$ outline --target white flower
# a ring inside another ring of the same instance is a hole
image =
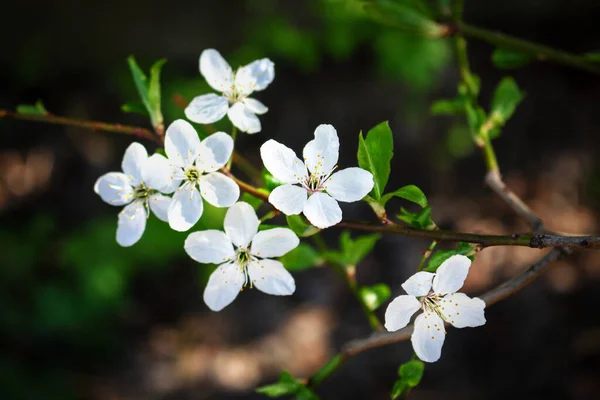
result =
[[[261,132],[261,123],[256,114],[265,114],[269,109],[257,100],[247,97],[254,92],[263,90],[274,80],[274,64],[267,58],[260,59],[240,68],[234,72],[217,50],[209,49],[203,51],[200,57],[200,71],[211,87],[222,94],[218,95],[213,93],[195,97],[185,110],[187,118],[195,122],[203,124],[209,124],[220,120],[227,114],[232,123],[242,131],[250,134]]]
[[[342,212],[337,202],[354,202],[360,200],[372,190],[374,184],[372,173],[360,168],[349,168],[333,173],[336,168],[339,154],[339,141],[335,128],[330,125],[319,125],[315,131],[315,139],[309,142],[304,148],[303,152],[304,162],[297,157],[293,150],[273,140],[269,140],[261,146],[261,156],[266,169],[278,180],[285,183],[272,191],[269,197],[269,202],[276,208],[288,216],[303,213],[314,226],[323,229],[334,225],[342,221]]]
[[[240,291],[248,285],[271,295],[291,295],[295,290],[295,280],[279,261],[271,260],[270,257],[280,257],[298,246],[300,239],[288,228],[275,228],[258,232],[259,221],[253,208],[245,202],[238,202],[227,211],[224,222],[224,232],[217,230],[208,230],[191,233],[186,240],[184,248],[191,258],[201,263],[211,263],[220,264],[210,277],[204,293],[204,301],[212,311],[220,311],[234,300]]]
[[[441,264],[436,273],[421,271],[409,278],[401,287],[409,294],[399,296],[390,303],[385,314],[385,326],[388,331],[395,331],[406,326],[412,316],[417,310],[422,309],[424,313],[419,314],[415,320],[413,333],[411,339],[414,351],[421,360],[427,362],[436,362],[440,357],[446,333],[444,326],[445,321],[458,328],[483,326],[486,322],[484,312],[485,302],[478,298],[470,298],[462,293],[456,293],[462,286],[468,274],[471,262],[469,258],[461,255],[454,255]]]
[[[203,205],[202,198],[212,205],[218,207],[228,207],[232,205],[238,200],[240,192],[238,185],[230,178],[216,171],[224,166],[231,156],[233,149],[233,139],[227,134],[223,132],[217,132],[209,136],[201,142],[191,124],[184,120],[176,120],[167,129],[165,137],[165,151],[169,160],[160,155],[153,156],[150,168],[157,189],[164,193],[170,193],[175,192],[171,203],[168,208],[168,220],[172,229],[179,231],[185,231],[191,228],[200,218],[203,212]]]
[[[115,206],[121,206],[126,205],[119,214],[116,240],[120,245],[125,247],[134,245],[141,237],[146,227],[146,220],[149,216],[149,208],[160,220],[167,221],[167,208],[172,199],[162,195],[155,190],[152,184],[153,181],[149,165],[155,156],[149,158],[146,150],[140,143],[132,143],[126,150],[122,163],[122,172],[110,172],[100,177],[95,183],[94,190],[105,202]]]

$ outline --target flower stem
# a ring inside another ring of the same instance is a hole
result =
[[[335,371],[346,361],[347,357],[341,353],[337,353],[322,367],[309,379],[307,385],[310,389],[314,389],[322,383],[326,379]]]
[[[431,255],[438,242],[435,240],[431,242],[431,243],[425,252],[424,252],[417,269],[417,273],[423,270],[424,265],[426,261]]]
[[[279,215],[281,213],[277,210],[271,210],[271,211],[267,213],[262,217],[261,216],[260,221],[261,223],[273,218]]]
[[[234,142],[234,149],[235,147],[235,143],[237,136],[237,127],[234,125],[232,125],[232,131],[231,136]],[[234,157],[233,152],[232,154],[226,166],[225,165],[225,170],[229,171],[231,168],[231,167]]]

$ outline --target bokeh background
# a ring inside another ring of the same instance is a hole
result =
[[[294,272],[298,289],[292,297],[276,298],[250,289],[219,314],[209,311],[201,297],[210,268],[191,261],[182,250],[185,235],[169,230],[168,225],[150,218],[144,238],[132,248],[122,249],[115,243],[116,209],[100,201],[91,188],[99,175],[119,169],[122,154],[132,137],[19,121],[0,120],[0,399],[86,399],[97,400],[178,399],[258,399],[252,388],[274,381],[283,368],[302,378],[316,371],[345,341],[368,335],[369,328],[354,298],[339,277],[325,265]],[[446,228],[472,232],[513,233],[528,229],[483,185],[484,167],[461,118],[431,117],[429,109],[435,99],[454,96],[458,77],[452,40],[431,41],[377,25],[361,18],[355,1],[230,0],[226,1],[26,1],[4,3],[0,15],[0,108],[10,109],[41,99],[49,111],[59,115],[148,126],[145,117],[120,112],[120,105],[137,98],[125,59],[132,53],[145,69],[159,57],[169,59],[163,71],[163,106],[167,122],[184,116],[179,103],[209,90],[198,71],[198,56],[205,47],[218,48],[235,67],[265,56],[276,62],[275,83],[256,97],[269,106],[260,135],[240,137],[242,152],[259,167],[258,146],[271,137],[299,151],[319,123],[333,123],[342,138],[340,167],[356,165],[357,133],[389,119],[396,140],[390,190],[413,182],[429,195],[435,222]],[[440,362],[427,366],[421,386],[409,396],[415,399],[594,398],[600,397],[600,256],[589,250],[560,261],[540,279],[511,298],[487,310],[488,324],[479,329],[450,330]],[[506,181],[543,218],[550,229],[574,233],[596,233],[600,203],[600,145],[597,139],[600,77],[540,61],[510,73],[528,95],[495,144]],[[508,0],[501,2],[467,1],[465,21],[578,53],[600,49],[599,8],[596,0],[560,1]],[[387,399],[399,364],[412,355],[409,342],[364,352],[342,367],[317,392],[325,399]],[[394,296],[401,293],[400,284],[413,272],[427,243],[415,238],[384,236],[357,269],[361,284],[388,283]],[[492,248],[478,254],[465,288],[473,296],[516,274],[543,253],[536,249]],[[495,69],[490,60],[492,46],[470,40],[471,68],[482,77],[482,102],[488,104],[494,86],[508,72]],[[344,206],[345,215],[365,219],[374,218],[365,203]],[[219,226],[222,213],[213,209],[199,226]],[[324,237],[333,248],[340,230],[330,229]],[[395,200],[389,204],[394,211],[405,205]]]

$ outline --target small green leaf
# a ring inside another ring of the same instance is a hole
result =
[[[44,115],[48,114],[48,112],[45,108],[41,100],[38,100],[35,104],[31,105],[24,104],[18,105],[16,109],[17,113],[21,114],[34,115]]]
[[[374,186],[371,192],[371,196],[376,200],[380,199],[389,178],[390,172],[390,163],[393,156],[393,136],[388,124],[388,122],[383,122],[371,129],[368,133],[365,140],[361,131],[359,135],[358,162],[360,167],[371,172],[374,180]]]
[[[142,103],[146,109],[151,119],[151,122],[154,127],[162,127],[163,119],[161,108],[160,79],[160,71],[166,60],[162,59],[153,64],[150,70],[150,82],[135,60],[134,56],[129,56],[127,60],[133,79]]]
[[[393,197],[399,197],[404,199],[415,203],[424,208],[428,206],[428,202],[426,197],[422,190],[415,185],[407,185],[393,192],[385,194],[380,201],[383,206]]]
[[[480,106],[467,103],[465,107],[467,118],[468,125],[472,132],[478,133],[481,127],[487,120],[487,116],[484,110]]]
[[[364,286],[359,288],[358,292],[364,303],[373,311],[379,307],[388,300],[391,294],[390,288],[386,284],[380,283],[370,286]]]
[[[532,56],[527,54],[503,48],[496,48],[492,55],[492,61],[497,68],[504,69],[511,69],[521,67],[528,64],[533,60]]]
[[[262,178],[264,185],[268,191],[272,191],[273,190],[277,187],[282,185],[286,183],[281,181],[280,181],[275,178],[266,168],[263,168],[262,173]]]
[[[402,380],[410,387],[416,387],[420,382],[422,378],[424,370],[424,363],[419,360],[412,360],[400,365],[398,373]]]
[[[256,210],[262,205],[263,201],[262,199],[255,197],[250,194],[246,192],[245,191],[242,195],[240,200],[249,204]]]
[[[294,377],[289,374],[288,372],[284,371],[280,376],[279,381],[273,384],[267,385],[256,389],[256,392],[267,396],[273,398],[280,397],[286,395],[295,394],[303,385],[297,381]]]
[[[432,115],[460,115],[464,114],[465,110],[465,99],[460,97],[453,99],[443,99],[435,101],[433,104],[430,111]]]
[[[459,242],[458,248],[454,249],[446,250],[439,250],[432,254],[432,255],[429,259],[427,266],[423,270],[430,272],[434,272],[438,269],[441,264],[449,258],[454,255],[463,255],[467,256],[473,260],[473,256],[475,252],[475,248],[472,244],[463,242]]]
[[[406,31],[423,35],[434,38],[444,37],[447,33],[447,29],[434,21],[433,14],[429,8],[424,2],[417,0],[368,0],[364,8],[367,15],[380,23]]]
[[[435,229],[436,225],[431,219],[431,209],[429,206],[424,208],[418,213],[412,213],[401,207],[401,213],[397,215],[398,219],[407,223],[417,228],[429,230]]]
[[[591,52],[583,54],[583,57],[587,60],[593,62],[600,62],[600,52]]]
[[[131,102],[122,105],[121,108],[122,111],[128,113],[135,113],[140,114],[145,116],[149,116],[148,112],[143,103],[141,102]]]
[[[298,390],[296,394],[296,400],[319,400],[319,397],[309,389],[307,387],[303,386],[298,389]]]
[[[407,389],[410,389],[406,382],[401,379],[398,379],[395,383],[392,390],[391,395],[391,399],[393,400],[398,398],[403,394],[405,393]]]
[[[346,265],[356,265],[370,253],[378,240],[382,236],[379,234],[373,234],[360,236],[353,240],[352,240],[348,231],[344,231],[340,236],[340,247]]]
[[[292,271],[296,271],[314,267],[320,264],[322,261],[315,249],[309,245],[301,242],[296,248],[287,253],[279,259],[288,270]]]
[[[298,215],[290,215],[286,217],[288,225],[298,236],[303,237],[308,237],[320,232],[320,229],[306,222],[302,216]]]
[[[493,119],[497,124],[502,125],[512,116],[517,106],[524,99],[524,92],[521,91],[512,77],[504,77],[497,86],[494,93],[491,106],[491,114]]]

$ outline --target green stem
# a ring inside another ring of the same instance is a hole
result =
[[[436,246],[438,242],[434,240],[435,241],[432,241],[428,248],[424,253],[420,261],[417,271],[418,272],[422,271],[423,268],[426,261],[431,255],[433,250]]]
[[[261,223],[268,220],[273,218],[278,215],[279,215],[279,211],[275,210],[271,210],[271,211],[265,214],[260,220]]]
[[[232,131],[231,136],[234,142],[234,148],[237,136],[237,128],[234,124],[232,127]],[[232,154],[228,162],[225,167],[225,170],[230,171],[234,156],[232,151]]]
[[[485,161],[488,171],[493,171],[499,169],[497,160],[494,149],[488,134],[487,130],[482,129],[479,136],[483,142],[483,153]]]
[[[345,362],[347,358],[344,354],[338,353],[331,358],[329,362],[319,369],[308,381],[307,385],[310,389],[314,389],[318,386],[325,380]]]

